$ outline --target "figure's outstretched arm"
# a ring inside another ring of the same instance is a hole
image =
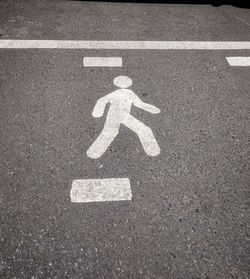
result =
[[[96,104],[93,110],[92,115],[93,117],[98,118],[103,116],[106,104],[110,101],[109,100],[107,97],[109,95],[105,96],[99,99]]]
[[[149,112],[153,114],[157,114],[160,113],[160,109],[155,106],[145,103],[138,98],[140,97],[137,97],[134,102],[134,105],[137,107]]]

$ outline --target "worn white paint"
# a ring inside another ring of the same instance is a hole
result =
[[[192,50],[223,50],[246,49],[250,49],[250,41],[102,41],[70,40],[0,40],[0,48],[11,49],[138,49],[165,50],[169,49]]]
[[[226,57],[227,60],[230,66],[250,66],[250,57],[244,57],[240,56],[238,57]]]
[[[123,76],[119,76],[114,79],[114,83],[119,89],[99,99],[96,104],[92,113],[93,117],[102,117],[107,104],[110,103],[109,111],[108,111],[104,127],[101,133],[87,151],[87,155],[92,159],[96,159],[101,157],[118,134],[121,123],[137,134],[147,155],[152,156],[156,156],[160,154],[160,147],[159,147],[151,129],[140,121],[133,117],[130,113],[132,105],[154,114],[160,113],[160,109],[149,104],[142,102],[136,94],[131,90],[126,88],[132,85],[132,81],[129,77]]]
[[[77,203],[92,202],[118,201],[127,200],[131,200],[132,196],[130,185],[130,181],[129,178],[110,178],[106,179],[85,179],[73,180],[72,187],[70,192],[71,202]]]
[[[86,67],[122,67],[122,58],[120,57],[84,57],[83,60],[83,65]]]

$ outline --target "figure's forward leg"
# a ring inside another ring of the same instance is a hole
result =
[[[86,153],[87,153],[88,157],[95,159],[100,158],[104,153],[115,138],[118,135],[119,131],[119,127],[120,125],[112,123],[111,123],[108,121],[106,121],[106,122],[103,129],[101,133],[94,142],[89,148]]]
[[[122,123],[133,131],[138,135],[144,150],[149,156],[156,156],[160,154],[160,148],[155,138],[151,129],[140,121],[135,118],[132,116],[128,116]]]

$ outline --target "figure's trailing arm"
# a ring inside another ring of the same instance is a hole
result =
[[[149,112],[153,114],[157,114],[160,113],[160,109],[155,106],[145,103],[138,98],[140,97],[135,96],[137,97],[134,102],[134,105],[137,107]]]

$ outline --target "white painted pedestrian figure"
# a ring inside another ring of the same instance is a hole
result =
[[[105,107],[109,102],[110,104],[109,111],[108,111],[104,127],[101,133],[87,151],[87,155],[91,158],[96,159],[101,157],[118,134],[121,123],[133,131],[138,135],[144,150],[149,156],[156,156],[160,154],[160,149],[151,129],[140,121],[133,117],[130,113],[132,105],[154,114],[160,113],[160,109],[152,105],[142,102],[139,98],[133,91],[128,89],[126,89],[132,85],[132,79],[126,76],[119,76],[114,79],[114,83],[119,89],[99,99],[96,104],[92,113],[93,117],[102,117],[104,113]]]

